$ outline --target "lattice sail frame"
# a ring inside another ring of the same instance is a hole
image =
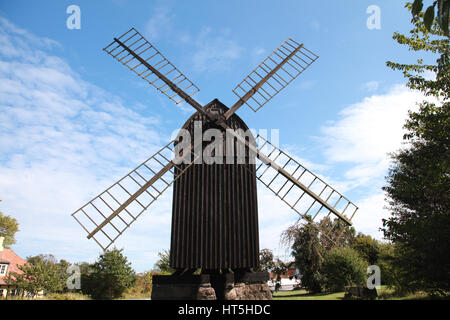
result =
[[[87,203],[72,214],[75,219],[89,235],[95,232],[92,236],[95,241],[103,250],[107,250],[122,233],[152,204],[161,196],[163,192],[169,188],[175,180],[179,178],[195,161],[195,157],[191,157],[191,161],[184,160],[186,164],[182,169],[173,163],[171,159],[174,157],[173,140],[133,170],[100,194]],[[161,173],[166,167],[170,168],[160,176],[160,177],[122,210],[109,221],[108,218],[140,189],[154,177]],[[98,229],[104,221],[108,221],[104,226]]]
[[[256,112],[296,78],[320,57],[318,56],[300,44],[290,38],[285,41],[275,50],[257,67],[234,88],[233,92],[241,99],[260,81],[263,79],[287,58],[292,55],[282,67],[272,75],[256,92],[250,99],[245,102],[252,110]]]
[[[190,97],[201,90],[180,71],[163,55],[134,28],[131,29],[118,38],[117,38],[131,50],[175,84],[183,90]],[[115,41],[106,46],[103,50],[134,72],[140,77],[156,88],[159,91],[163,93],[173,101],[178,104],[184,100],[175,92],[162,80],[149,69]]]
[[[332,214],[344,222],[348,225],[351,221],[358,210],[357,206],[318,176],[310,171],[289,155],[275,146],[262,136],[258,135],[256,139],[258,146],[258,151],[265,153],[269,158],[319,197],[323,201],[335,209],[340,216],[327,209],[324,205],[309,195],[303,190],[281,174],[269,164],[265,164],[258,160],[256,166],[256,176],[258,180],[284,202],[293,210],[303,218],[307,215],[311,216],[313,222],[317,222],[326,216],[328,217]],[[324,235],[331,240],[331,230],[330,233]]]

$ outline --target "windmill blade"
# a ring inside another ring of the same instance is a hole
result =
[[[244,104],[247,104],[253,111],[257,111],[309,67],[312,63],[318,59],[318,56],[300,44],[289,38],[284,42],[253,71],[232,90],[240,99],[234,104],[225,115],[226,120]]]
[[[274,146],[263,137],[257,136],[256,140],[258,144],[257,154],[261,162],[257,164],[256,171],[256,178],[292,209],[304,218],[308,215],[311,216],[313,222],[318,220],[323,217],[333,215],[346,224],[351,225],[351,221],[358,209],[358,207],[347,198],[316,175],[310,171],[286,153]],[[267,156],[261,151],[264,147],[267,152]],[[332,236],[328,233],[327,238],[332,239]]]
[[[312,222],[318,217],[329,216],[332,214],[348,225],[352,225],[351,221],[359,208],[347,198],[329,185],[322,179],[310,171],[286,153],[281,150],[259,135],[256,138],[256,146],[251,143],[238,133],[233,130],[226,131],[231,134],[236,138],[238,143],[242,143],[249,148],[249,152],[257,156],[260,162],[257,166],[255,173],[257,178],[277,196],[287,204],[302,217],[308,215],[312,216]],[[224,121],[219,124],[225,129],[231,129]],[[267,156],[261,149],[269,150]]]
[[[193,106],[200,112],[201,106],[191,97],[200,90],[197,86],[180,71],[134,28],[131,28],[128,32],[117,38],[106,47],[103,50],[134,72],[140,77],[146,81],[168,97],[177,104],[184,100]]]
[[[93,238],[96,242],[103,250],[107,250],[112,243],[154,202],[160,197],[162,193],[194,163],[196,157],[191,157],[188,163],[184,162],[184,165],[174,165],[183,162],[178,160],[187,156],[177,156],[178,158],[171,160],[173,157],[172,141],[140,165],[93,199],[72,214],[75,219],[88,234],[88,239]]]

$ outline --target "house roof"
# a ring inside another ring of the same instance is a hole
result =
[[[14,272],[18,273],[22,273],[22,271],[16,267],[18,266],[16,265],[23,265],[27,262],[25,260],[18,256],[15,252],[10,249],[4,249],[0,251],[0,264],[9,264],[8,268],[7,273]],[[4,275],[0,275],[0,285],[3,285],[7,283],[4,280],[5,276]]]
[[[282,279],[286,279],[290,278],[294,276],[296,272],[296,268],[289,268],[286,273],[280,275],[281,280]],[[277,276],[272,272],[270,272],[269,278],[271,279],[275,279]]]

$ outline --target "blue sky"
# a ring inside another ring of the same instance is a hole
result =
[[[328,182],[344,193],[361,208],[354,221],[356,229],[381,239],[381,218],[388,216],[381,187],[389,164],[387,154],[401,147],[402,128],[408,109],[413,109],[422,96],[405,88],[402,75],[385,67],[386,60],[411,62],[415,59],[408,50],[396,44],[392,37],[393,31],[408,32],[410,17],[402,1],[375,0],[319,1],[108,1],[15,1],[0,3],[0,199],[0,211],[18,218],[21,230],[17,235],[17,244],[12,248],[23,257],[49,252],[73,262],[94,261],[100,251],[95,243],[86,239],[82,230],[70,217],[71,213],[168,142],[173,131],[180,127],[194,111],[187,105],[176,105],[108,56],[101,48],[134,26],[202,90],[194,98],[205,104],[216,97],[230,107],[236,100],[231,90],[288,36],[301,43],[320,57],[309,69],[257,113],[244,106],[237,112],[251,129],[280,129],[280,145],[313,171],[325,177]],[[138,272],[153,268],[158,252],[169,247],[171,190],[117,241]],[[279,235],[297,216],[260,185],[259,198],[261,248],[270,248],[286,260],[288,251],[279,245]],[[66,8],[73,3],[81,8],[81,30],[68,30]],[[381,29],[370,30],[366,23],[370,15],[366,11],[370,5],[379,6],[381,15]]]

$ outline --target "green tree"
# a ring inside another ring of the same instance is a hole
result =
[[[320,273],[323,261],[324,249],[319,239],[319,233],[309,217],[309,220],[304,224],[292,226],[282,233],[282,242],[287,243],[292,243],[292,253],[291,253],[295,260],[295,264],[301,275],[302,285],[309,291],[314,293],[323,291],[323,281],[322,276]]]
[[[142,274],[136,275],[136,280],[134,285],[126,290],[125,294],[126,296],[137,297],[143,297],[141,296],[149,297],[151,296],[152,286],[152,279],[153,275],[158,274],[154,271],[148,271]]]
[[[259,266],[258,271],[263,272],[268,272],[272,271],[275,266],[273,252],[269,249],[263,249],[260,251],[259,258]]]
[[[368,263],[361,258],[356,250],[348,247],[335,247],[326,254],[323,264],[322,273],[325,279],[325,287],[332,292],[343,291],[346,286],[355,285],[361,285],[365,284],[367,276],[366,274]]]
[[[12,285],[16,287],[19,291],[23,297],[27,294],[33,297],[39,292],[44,289],[43,282],[41,276],[41,271],[34,265],[28,263],[22,266],[17,266],[21,273],[9,272],[5,280],[8,285]]]
[[[156,262],[154,268],[155,266],[156,271],[158,271],[162,273],[168,273],[170,274],[174,272],[175,271],[174,269],[170,267],[170,251],[168,250],[163,250],[163,252],[159,252],[158,254],[159,260]]]
[[[52,293],[61,293],[66,291],[66,285],[67,275],[66,273],[68,262],[62,260],[58,263],[53,255],[40,255],[27,258],[27,263],[22,266],[17,266],[22,273],[9,272],[7,283],[16,285],[18,289],[24,293],[26,292],[33,296],[40,291],[44,291],[45,294]]]
[[[337,246],[342,247],[346,246],[351,245],[354,239],[355,235],[355,229],[351,226],[349,226],[340,219],[335,219],[333,220],[328,217],[324,217],[317,225],[320,231],[320,240],[323,246],[326,250],[330,250],[332,248]]]
[[[396,285],[401,277],[398,273],[398,269],[394,266],[395,258],[395,249],[393,244],[389,243],[379,243],[378,248],[378,258],[376,264],[380,267],[381,277],[381,285],[387,285],[391,287]]]
[[[122,254],[122,250],[114,249],[107,251],[100,255],[98,261],[91,265],[88,272],[83,274],[81,280],[83,294],[89,294],[94,299],[113,299],[121,297],[125,290],[133,286],[136,280],[135,273],[132,268],[126,257]]]
[[[19,230],[19,225],[16,219],[9,216],[4,215],[0,211],[0,237],[5,237],[4,242],[3,244],[5,248],[9,248],[12,245],[16,243],[15,236],[15,235]]]
[[[391,155],[393,161],[387,177],[387,185],[382,189],[386,192],[392,217],[383,221],[383,231],[386,238],[394,243],[395,247],[394,261],[402,290],[426,290],[432,292],[450,291],[450,258],[448,254],[450,250],[450,175],[449,167],[450,163],[450,74],[449,41],[438,27],[436,18],[429,33],[422,20],[413,18],[414,27],[410,37],[394,33],[394,39],[413,50],[437,55],[436,64],[426,66],[421,58],[415,65],[407,65],[388,62],[388,66],[396,70],[402,70],[410,87],[441,100],[440,106],[430,102],[422,101],[418,112],[410,112],[405,127],[408,133],[404,135],[405,147]],[[436,73],[436,79],[426,79],[420,74],[427,70]]]
[[[425,95],[430,96],[440,97],[445,100],[448,100],[450,95],[450,74],[449,51],[449,40],[439,27],[436,18],[429,32],[420,18],[416,17],[412,19],[413,27],[408,36],[395,32],[392,38],[400,44],[408,46],[409,50],[420,53],[416,63],[412,64],[407,64],[388,61],[387,66],[394,70],[402,71],[404,76],[408,79],[407,85],[412,89],[416,89],[422,91]],[[429,79],[424,74],[425,70],[437,75],[435,79]],[[408,10],[413,10],[410,3],[406,5]],[[430,61],[436,59],[434,63],[425,63],[425,60]],[[423,12],[419,14],[423,17]]]
[[[442,31],[448,36],[449,34],[449,16],[450,0],[439,0],[435,1],[432,1],[430,6],[428,7],[423,15],[423,23],[429,31],[430,30],[435,16],[435,10],[436,10],[438,18],[439,25]],[[413,17],[417,17],[421,18],[420,14],[423,8],[423,0],[415,0],[412,6],[412,10]]]
[[[361,257],[371,265],[373,265],[377,263],[380,251],[379,245],[378,241],[374,239],[370,236],[359,233],[353,240],[351,247],[356,250]]]

